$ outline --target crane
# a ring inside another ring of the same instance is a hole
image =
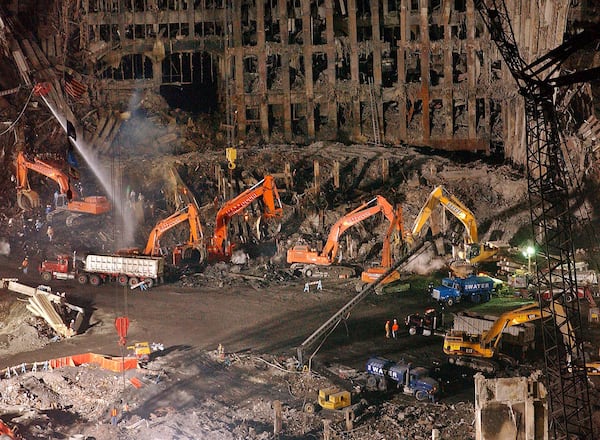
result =
[[[599,39],[599,29],[585,31],[569,39],[534,62],[527,64],[520,54],[504,0],[475,0],[474,4],[525,100],[526,147],[528,190],[532,230],[536,247],[542,250],[545,264],[537,264],[534,285],[538,294],[546,290],[555,293],[550,305],[553,319],[542,319],[546,372],[545,376],[548,393],[550,428],[555,438],[565,439],[577,436],[581,439],[594,439],[592,417],[583,344],[579,301],[567,301],[566,296],[577,297],[572,230],[573,218],[569,201],[568,176],[561,144],[561,133],[553,97],[556,87],[584,81],[598,76],[600,67],[559,76],[560,65],[572,54],[589,42]]]
[[[110,211],[111,207],[110,203],[106,197],[102,196],[91,196],[80,198],[71,186],[71,177],[77,178],[77,176],[68,174],[56,167],[37,158],[31,160],[27,159],[23,152],[19,152],[16,161],[17,203],[21,209],[26,210],[34,208],[39,206],[39,196],[37,192],[31,189],[28,178],[28,171],[31,170],[43,175],[53,180],[59,185],[60,195],[56,202],[55,210],[59,212],[66,211],[71,213],[67,218],[66,222],[68,226],[72,226],[74,219],[83,214],[99,215]]]
[[[230,221],[233,216],[243,211],[252,203],[262,197],[263,207],[262,219],[267,219],[280,218],[283,214],[283,208],[273,176],[267,174],[263,179],[234,198],[225,202],[216,214],[215,229],[207,247],[209,258],[215,260],[221,260],[230,258],[233,250],[233,244],[229,243],[228,236],[228,226]]]

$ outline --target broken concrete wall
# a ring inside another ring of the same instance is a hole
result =
[[[548,440],[548,414],[546,389],[540,381],[540,372],[536,372],[529,377],[500,378],[486,379],[481,373],[475,374],[475,412],[476,440],[503,440],[509,438],[519,440]]]
[[[197,92],[189,98],[207,106],[215,104],[223,115],[221,129],[227,132],[228,142],[263,140],[307,143],[316,140],[345,139],[360,142],[420,145],[449,150],[502,151],[517,163],[524,163],[524,116],[521,98],[471,0],[403,0],[382,2],[374,0],[231,0],[134,0],[123,2],[103,0],[81,0],[81,8],[75,7],[76,2],[57,2],[55,13],[61,33],[42,32],[53,25],[49,19],[38,24],[42,48],[49,59],[62,60],[66,52],[78,62],[97,98],[126,108],[127,102],[123,94],[142,89],[162,90],[165,85]],[[569,4],[552,0],[533,2],[508,1],[508,11],[522,58],[528,63],[562,42]],[[69,47],[61,35],[70,35]]]

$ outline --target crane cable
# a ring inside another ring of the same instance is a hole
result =
[[[16,119],[10,124],[8,128],[7,128],[2,132],[0,132],[0,136],[4,135],[5,134],[14,128],[14,127],[23,115],[34,93],[35,88],[32,88],[32,89],[28,97],[26,102],[23,107]]]

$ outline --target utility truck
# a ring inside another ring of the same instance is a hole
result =
[[[477,276],[473,275],[465,278],[453,277],[442,278],[442,286],[434,287],[432,291],[431,296],[437,301],[444,304],[449,307],[464,300],[468,300],[476,304],[482,302],[488,302],[491,298],[491,294],[494,288],[494,280],[486,276]]]
[[[163,281],[164,273],[164,259],[160,257],[123,255],[101,255],[91,254],[86,256],[83,262],[76,260],[75,255],[58,255],[57,260],[53,261],[44,260],[39,267],[39,271],[43,280],[47,282],[53,279],[75,279],[81,284],[89,283],[94,286],[98,286],[104,282],[115,281],[124,286],[134,287],[143,282],[148,288]]]
[[[375,390],[386,391],[390,382],[396,383],[397,388],[401,388],[404,394],[413,395],[417,400],[422,401],[428,399],[435,401],[438,395],[440,389],[439,384],[436,380],[429,376],[429,371],[423,367],[414,367],[409,363],[397,362],[381,357],[371,357],[366,364],[366,369],[369,375],[367,381],[367,389],[372,391]]]
[[[433,308],[430,308],[425,310],[424,314],[415,313],[408,315],[405,319],[405,324],[408,329],[409,335],[413,336],[415,335],[432,336],[441,324],[441,317],[439,312]]]

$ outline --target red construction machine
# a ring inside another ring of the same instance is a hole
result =
[[[27,159],[24,153],[20,152],[17,157],[16,164],[17,196],[17,205],[24,210],[29,210],[40,205],[38,193],[31,189],[28,178],[28,171],[32,170],[53,180],[59,185],[60,193],[55,202],[55,209],[50,213],[50,217],[59,212],[67,212],[66,224],[71,227],[76,218],[84,214],[99,215],[110,211],[111,205],[107,198],[103,196],[96,196],[80,197],[71,185],[71,179],[78,179],[77,175],[73,172],[66,173],[57,167],[36,158],[32,160]]]
[[[298,245],[287,251],[287,262],[291,264],[293,270],[299,270],[303,275],[308,277],[312,276],[315,266],[330,266],[336,259],[339,249],[339,240],[341,236],[347,229],[380,212],[390,221],[392,231],[397,227],[398,221],[393,206],[383,197],[379,195],[358,207],[342,217],[331,228],[326,242],[321,253],[314,249],[310,249],[308,245]],[[377,279],[377,274],[378,270],[374,268],[373,275],[373,279]],[[384,260],[387,258],[385,254],[388,251],[384,251]],[[386,263],[386,261],[382,261],[382,265]],[[384,270],[378,274],[385,272]]]
[[[196,263],[202,263],[206,257],[206,247],[204,242],[203,231],[198,211],[195,204],[191,203],[182,209],[176,212],[167,218],[158,222],[155,226],[150,234],[145,248],[142,254],[150,256],[158,256],[163,254],[160,245],[159,239],[165,232],[178,225],[187,221],[189,225],[189,237],[186,243],[175,246],[172,252],[173,260],[173,265],[179,265],[183,261],[192,261]]]
[[[231,256],[235,245],[231,243],[228,237],[228,227],[232,217],[244,211],[256,200],[262,200],[263,206],[263,212],[260,218],[265,220],[282,217],[283,209],[278,190],[275,184],[274,178],[270,175],[266,175],[262,180],[232,199],[224,203],[217,213],[214,232],[207,247],[209,260],[228,260]]]

